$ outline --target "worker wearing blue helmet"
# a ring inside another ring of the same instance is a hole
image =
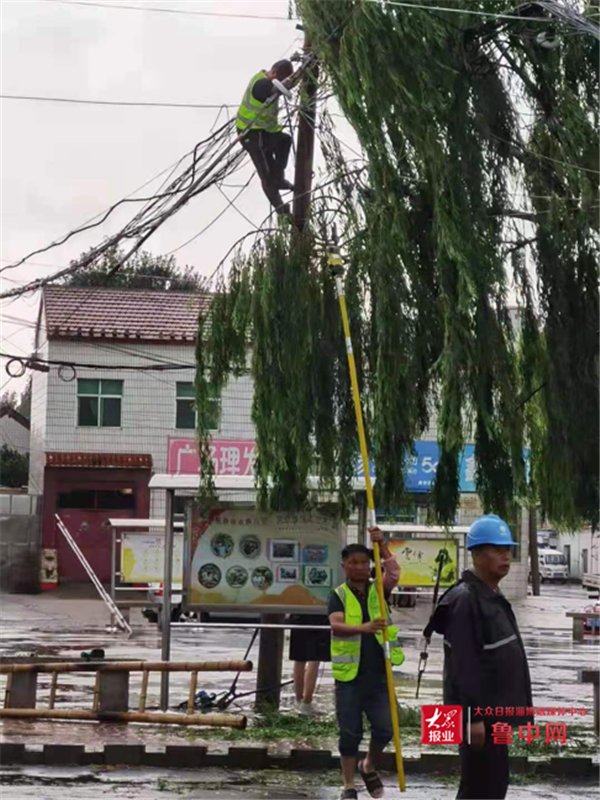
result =
[[[495,514],[487,514],[474,521],[469,530],[466,543],[474,566],[464,571],[460,580],[442,596],[425,632],[428,637],[434,631],[444,635],[444,703],[463,706],[464,738],[460,746],[461,778],[457,798],[504,798],[508,789],[509,777],[508,746],[494,741],[495,725],[501,724],[513,726],[524,725],[532,719],[532,700],[530,674],[523,644],[512,607],[499,589],[499,583],[508,574],[516,544],[507,523]]]

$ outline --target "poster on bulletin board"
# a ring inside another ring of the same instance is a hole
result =
[[[222,608],[269,613],[324,612],[330,592],[341,582],[339,567],[343,528],[337,516],[316,512],[282,513],[262,512],[255,509],[222,509],[211,511],[207,518],[201,518],[194,505],[186,523],[189,546],[187,550],[189,562],[184,570],[184,594],[186,606],[191,609]]]
[[[128,532],[121,535],[120,563],[121,583],[158,583],[164,580],[164,534],[157,535]],[[175,584],[180,584],[183,566],[183,536],[175,534],[173,548],[173,580]]]
[[[458,578],[458,545],[456,540],[452,538],[444,539],[393,539],[389,541],[388,546],[400,566],[401,572],[398,584],[404,587],[435,587],[438,568],[438,559],[441,549],[447,550],[447,558],[442,569],[440,582],[440,586],[451,586]]]

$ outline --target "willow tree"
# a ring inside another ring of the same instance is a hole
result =
[[[475,440],[478,491],[487,510],[508,514],[514,501],[535,491],[549,517],[559,524],[574,525],[581,519],[598,522],[597,286],[598,240],[597,38],[548,12],[551,3],[528,4],[507,16],[493,16],[506,8],[494,0],[465,1],[465,10],[489,12],[489,17],[355,0],[297,0],[298,10],[337,101],[356,133],[364,153],[364,171],[346,166],[333,138],[323,143],[334,186],[315,203],[313,221],[302,235],[286,225],[237,260],[227,281],[218,288],[209,318],[201,320],[198,381],[202,451],[208,455],[201,417],[209,380],[221,386],[230,373],[250,368],[256,385],[253,409],[259,455],[258,478],[265,500],[283,508],[305,503],[307,474],[317,472],[325,484],[337,480],[347,497],[355,455],[355,435],[332,283],[323,258],[328,230],[322,230],[334,194],[336,217],[343,230],[354,341],[358,351],[380,502],[402,501],[406,458],[416,437],[435,422],[441,454],[432,501],[439,519],[451,520],[459,500],[458,458],[465,441]],[[530,450],[531,469],[525,474],[523,452]]]

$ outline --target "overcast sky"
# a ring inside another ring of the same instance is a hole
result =
[[[288,0],[186,0],[182,2],[121,0],[121,5],[135,6],[132,10],[116,7],[120,3],[103,0],[96,5],[53,0],[2,0],[2,93],[83,99],[221,104],[237,105],[249,79],[258,69],[301,48],[302,35],[287,18]],[[214,110],[95,106],[5,99],[1,101],[2,153],[1,266],[58,238],[127,195],[183,155],[208,134],[218,112]],[[131,207],[112,221],[3,274],[3,290],[55,271],[117,229],[132,216]],[[223,209],[228,202],[215,186],[184,208],[149,240],[145,248],[156,254],[166,253],[189,239]],[[232,207],[207,233],[175,254],[179,264],[192,264],[204,276],[211,273],[232,242],[251,228]],[[3,305],[2,350],[19,354],[31,353],[39,296],[37,292]],[[236,205],[258,226],[270,209],[255,179]],[[284,19],[263,19],[166,13],[157,9],[272,16]],[[0,390],[21,390],[24,381],[10,380],[2,367]],[[249,164],[231,180],[240,185],[252,172]],[[231,198],[238,190],[224,189]]]

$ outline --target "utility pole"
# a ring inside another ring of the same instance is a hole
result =
[[[532,592],[534,596],[540,596],[540,582],[538,552],[537,529],[537,509],[534,499],[529,507],[528,517],[529,551],[530,565],[532,585]]]
[[[296,158],[294,184],[293,218],[295,225],[299,231],[303,231],[311,199],[314,155],[314,147],[316,116],[316,97],[318,85],[318,66],[315,59],[304,71],[299,88],[299,118],[296,151]],[[305,33],[304,48],[304,56],[308,55],[311,49],[308,35]]]
[[[299,88],[299,119],[296,149],[296,158],[294,182],[293,221],[298,231],[303,231],[311,201],[315,137],[314,130],[316,119],[316,98],[318,83],[318,67],[316,61],[312,61],[303,73]],[[261,629],[259,641],[259,650],[257,676],[257,694],[255,706],[258,711],[279,708],[283,649],[283,629]],[[283,615],[262,615],[261,621],[282,624],[285,619]],[[306,57],[310,51],[310,42],[306,33],[303,50]]]

